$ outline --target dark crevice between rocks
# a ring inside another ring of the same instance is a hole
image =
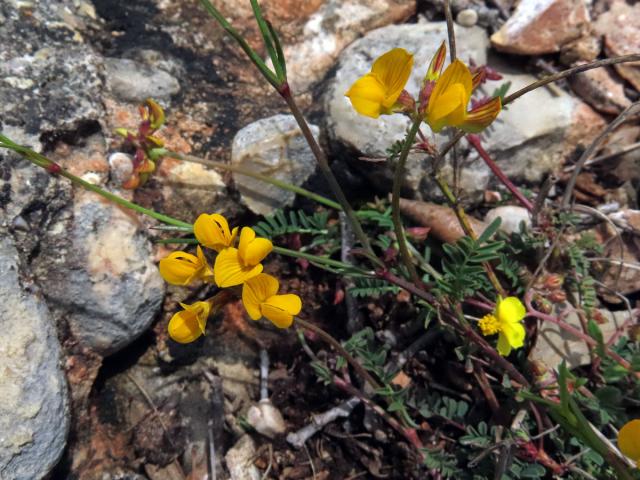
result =
[[[66,130],[44,131],[40,136],[40,141],[43,147],[43,152],[53,151],[59,142],[74,146],[82,144],[84,139],[94,134],[102,132],[101,124],[96,120],[90,119],[84,119],[79,122],[75,128]]]

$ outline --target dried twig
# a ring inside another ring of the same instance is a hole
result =
[[[327,425],[340,418],[345,418],[349,416],[355,407],[361,403],[360,399],[355,395],[344,402],[320,414],[312,415],[311,422],[297,431],[289,433],[286,438],[288,443],[297,448],[301,448],[306,442],[310,438],[321,430]]]
[[[456,44],[452,13],[451,10],[450,0],[444,0],[444,10],[447,26],[448,40],[449,44],[450,56],[450,61],[453,62],[456,58]]]
[[[579,174],[584,165],[592,156],[597,150],[606,137],[616,128],[624,122],[634,111],[640,105],[640,101],[636,101],[624,110],[595,138],[591,144],[583,153],[575,165],[572,175],[567,183],[564,195],[562,201],[562,208],[565,210],[569,208],[574,188]],[[640,55],[637,56],[640,60]]]

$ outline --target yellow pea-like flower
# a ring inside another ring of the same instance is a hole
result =
[[[213,272],[210,267],[203,253],[202,249],[198,246],[196,255],[181,251],[173,252],[159,262],[159,270],[161,275],[165,281],[171,284],[184,286],[199,278],[210,281],[213,276]]]
[[[292,324],[294,316],[300,312],[302,307],[302,302],[298,295],[292,294],[278,295],[279,283],[277,279],[270,275],[262,273],[244,282],[242,293],[242,300],[246,310],[252,320],[258,320],[264,316],[279,328],[287,328]]]
[[[194,223],[194,234],[199,243],[207,247],[219,252],[225,248],[232,246],[238,231],[237,227],[230,229],[226,218],[219,214],[201,214]]]
[[[401,94],[409,78],[413,64],[413,55],[401,48],[394,48],[376,59],[370,72],[358,79],[345,94],[350,100],[354,108],[359,114],[373,118],[377,118],[382,114],[392,114],[397,101]]]
[[[477,133],[487,127],[497,116],[501,110],[501,100],[498,96],[468,111],[467,109],[474,87],[474,79],[468,67],[462,62],[456,59],[449,65],[441,75],[435,70],[430,69],[428,75],[436,79],[433,89],[430,94],[427,108],[425,114],[425,120],[433,132],[439,132],[446,126],[457,127],[468,133]],[[441,55],[440,49],[436,55]]]
[[[216,259],[214,266],[214,276],[215,282],[219,287],[224,288],[239,285],[260,274],[264,268],[260,262],[272,251],[273,247],[271,240],[263,238],[257,238],[254,230],[249,227],[244,227],[240,234],[238,248],[230,247],[221,250]]]
[[[494,313],[486,315],[480,320],[478,324],[482,334],[486,336],[498,333],[499,335],[497,346],[498,353],[503,356],[508,356],[512,349],[516,349],[523,346],[526,332],[522,322],[526,314],[526,309],[520,300],[516,297],[508,297],[503,299],[499,297]]]
[[[207,301],[199,301],[190,305],[181,303],[180,305],[185,310],[175,313],[168,324],[168,333],[173,340],[179,343],[190,343],[194,341],[204,334],[206,325],[211,309],[211,304]]]
[[[624,425],[620,430],[618,434],[618,445],[622,453],[634,461],[640,469],[640,419],[634,419]]]

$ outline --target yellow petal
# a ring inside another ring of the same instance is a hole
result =
[[[637,463],[640,462],[640,419],[634,419],[623,426],[620,430],[618,436],[618,445],[622,453],[633,460]]]
[[[261,273],[263,268],[262,264],[258,264],[254,266],[245,267],[240,258],[238,249],[230,247],[221,251],[216,258],[214,266],[214,278],[215,282],[219,287],[224,288],[242,284],[249,279],[254,277]]]
[[[181,304],[184,310],[173,315],[168,326],[168,333],[173,340],[179,343],[189,343],[194,341],[203,334],[210,311],[210,306],[208,302],[196,302],[191,305]]]
[[[497,345],[497,349],[500,355],[505,357],[509,355],[512,349],[507,338],[504,334],[503,332],[500,332]]]
[[[427,81],[433,81],[437,80],[440,75],[446,59],[446,46],[445,41],[443,41],[433,57],[430,63],[425,79]]]
[[[515,324],[520,322],[526,314],[526,309],[520,300],[516,297],[506,297],[508,298],[498,300],[496,310],[497,316],[501,324]]]
[[[478,133],[492,123],[501,111],[501,101],[500,97],[495,97],[488,102],[475,108],[468,112],[464,121],[459,127],[464,131],[468,133]]]
[[[242,300],[246,310],[252,320],[259,320],[262,316],[259,305],[269,298],[277,294],[279,283],[275,277],[262,273],[248,280],[244,283],[242,293]]]
[[[201,214],[194,223],[194,234],[199,243],[214,250],[219,251],[232,245],[235,235],[230,232],[227,220],[221,214]]]
[[[526,334],[525,326],[521,323],[510,323],[502,325],[502,331],[507,338],[512,348],[516,349],[520,348],[524,345],[524,341]]]
[[[373,118],[378,118],[382,112],[382,105],[385,99],[385,90],[383,86],[376,77],[369,73],[357,80],[345,94],[350,100],[353,107],[359,114]]]
[[[437,133],[446,125],[455,126],[463,122],[466,112],[466,94],[463,87],[459,82],[450,86],[448,90],[443,93],[436,102],[428,104],[433,108],[428,109],[427,120],[432,130]]]
[[[459,123],[463,121],[466,108],[472,92],[472,76],[467,66],[461,61],[457,59],[446,68],[444,72],[437,81],[429,100],[426,120],[434,131],[439,131],[444,125],[451,125],[451,123],[442,123],[446,115],[450,115],[453,111],[456,113],[454,120]],[[460,102],[463,106],[461,113],[455,109]],[[461,87],[455,87],[454,93],[449,93],[453,86],[459,84]],[[443,111],[449,110],[449,113],[443,115]],[[454,109],[450,107],[455,103]],[[443,101],[445,105],[440,105]],[[440,128],[434,129],[435,126]]]
[[[391,108],[400,95],[410,76],[413,64],[413,55],[401,48],[395,48],[384,54],[375,60],[370,73],[379,80],[383,87],[384,91],[384,99],[382,104],[385,109]]]
[[[261,308],[262,314],[279,328],[287,328],[293,323],[293,317],[299,313],[302,307],[302,303],[300,297],[294,294],[287,294],[285,295],[274,295],[261,304]]]
[[[204,266],[196,256],[182,251],[177,251],[170,254],[159,262],[159,271],[164,280],[173,285],[187,285],[198,276]]]
[[[238,250],[239,252],[240,259],[244,266],[248,267],[256,265],[262,261],[273,249],[273,245],[270,240],[263,238],[256,238],[255,232],[249,227],[244,227],[241,232]]]
[[[255,231],[249,227],[243,227],[241,231],[240,236],[238,247],[239,252],[241,257],[242,257],[248,248],[249,245],[256,237]]]
[[[202,270],[199,272],[199,276],[205,281],[209,282],[213,281],[213,271],[208,262],[203,252],[203,251],[199,244],[197,247],[197,256],[198,260],[202,266]]]

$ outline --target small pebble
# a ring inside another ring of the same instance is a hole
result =
[[[456,18],[456,22],[460,25],[466,27],[472,27],[476,25],[478,21],[478,13],[473,9],[464,9],[459,12]]]
[[[256,405],[250,407],[247,413],[247,422],[259,433],[269,438],[273,438],[283,433],[287,429],[281,413],[268,399],[263,399]]]
[[[121,185],[128,181],[133,172],[133,160],[131,156],[121,152],[115,152],[109,156],[108,161],[110,169],[110,174],[113,181],[118,184]]]

